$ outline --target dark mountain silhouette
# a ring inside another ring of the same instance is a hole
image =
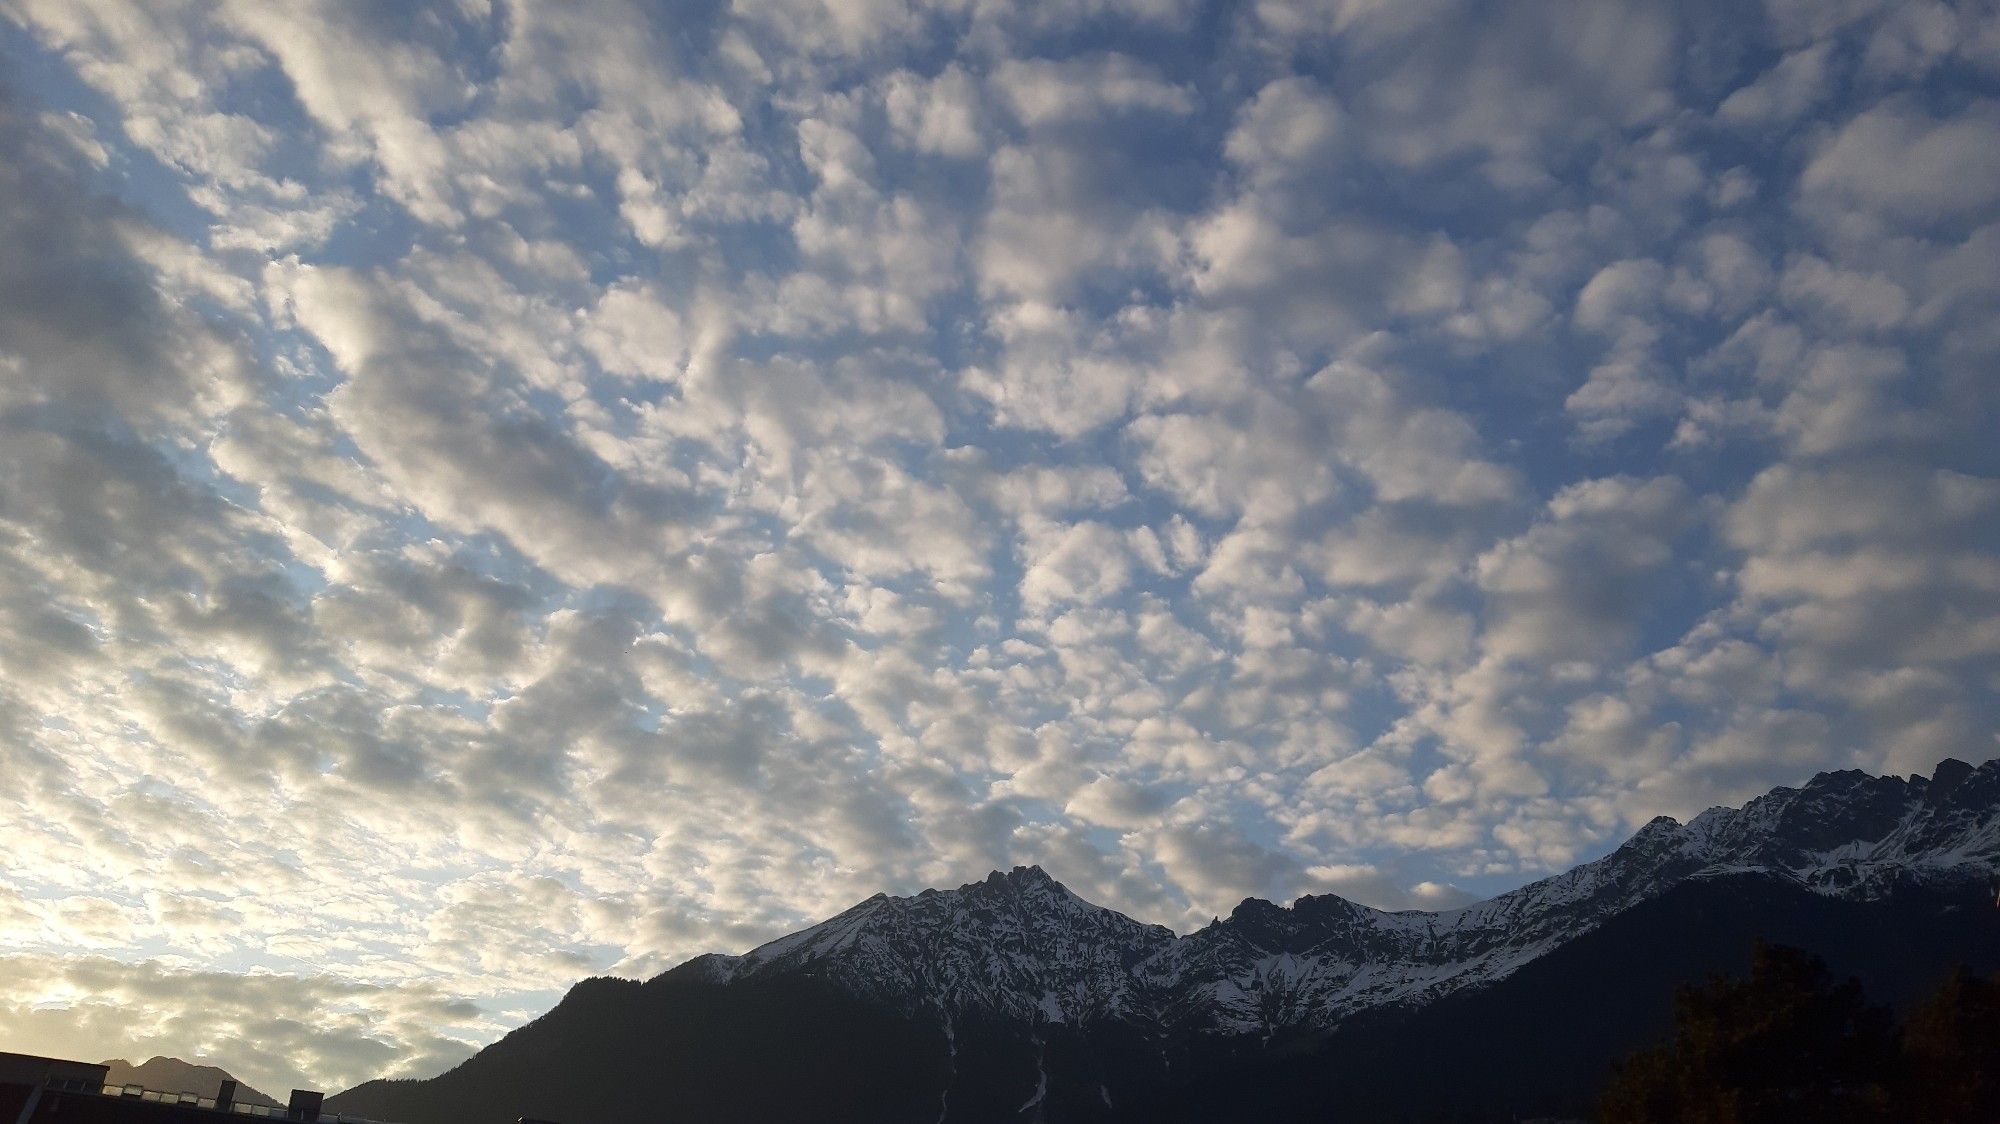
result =
[[[1992,905],[1992,878],[2000,866],[2000,766],[1945,762],[1930,779],[1834,773],[1689,822],[1656,819],[1609,857],[1461,910],[1387,913],[1324,895],[1283,907],[1256,900],[1185,938],[1083,901],[1037,868],[1019,868],[955,890],[870,899],[828,921],[740,956],[702,956],[645,983],[600,978],[577,986],[554,1010],[435,1080],[370,1082],[331,1099],[329,1108],[418,1124],[485,1124],[526,1115],[597,1122],[821,1120],[825,1121],[1483,1119],[1535,1113],[1584,1113],[1612,1060],[1656,1038],[1667,1025],[1674,985],[1716,970],[1740,971],[1757,937],[1809,949],[1886,1001],[1904,1001],[1936,984],[1953,964],[2000,968],[2000,913]]]
[[[122,1059],[113,1059],[102,1062],[108,1069],[106,1083],[113,1085],[138,1084],[148,1089],[171,1093],[192,1092],[204,1097],[214,1098],[222,1082],[235,1078],[219,1067],[194,1063],[171,1057],[155,1056],[140,1064],[134,1065]],[[280,1102],[257,1090],[239,1082],[235,1102],[276,1108],[283,1107]]]

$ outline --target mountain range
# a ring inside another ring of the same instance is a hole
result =
[[[871,898],[829,920],[738,956],[702,955],[646,982],[601,977],[578,984],[553,1010],[433,1080],[369,1082],[330,1099],[328,1109],[414,1124],[497,1124],[525,1115],[582,1124],[728,1120],[999,1121],[1479,1119],[1582,1112],[1611,1061],[1666,1029],[1673,985],[1742,966],[1756,937],[1808,947],[1892,1002],[1920,993],[1958,962],[1986,972],[2000,967],[2000,914],[1993,897],[2000,866],[2000,763],[1942,762],[1929,778],[1835,772],[1682,822],[1659,817],[1606,857],[1462,909],[1384,912],[1326,894],[1280,905],[1256,899],[1186,936],[1084,901],[1037,867],[1019,867],[955,889]]]

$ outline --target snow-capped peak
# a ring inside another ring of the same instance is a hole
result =
[[[2000,869],[2000,760],[1979,767],[1947,760],[1929,777],[1878,777],[1854,771],[1821,773],[1799,788],[1779,788],[1738,808],[1711,808],[1684,825],[1668,817],[1654,818],[1609,856],[1483,902],[1448,911],[1380,911],[1331,895],[1300,898],[1289,907],[1247,898],[1229,916],[1185,937],[1084,901],[1037,866],[1017,867],[962,886],[901,897],[879,894],[827,921],[735,957],[705,957],[700,972],[717,981],[793,973],[830,981],[856,994],[951,1019],[973,1010],[1034,1024],[1120,1018],[1200,1032],[1270,1034],[1297,1028],[1323,1029],[1358,1011],[1385,1004],[1414,1004],[1503,977],[1531,960],[1684,881],[1742,872],[1776,876],[1826,896],[1875,897],[1902,881],[1987,883]]]
[[[907,897],[878,895],[821,924],[776,940],[733,959],[714,958],[707,969],[711,978],[744,979],[775,973],[795,973],[829,980],[858,993],[908,1008],[983,1009],[1034,1021],[1076,1022],[1126,1009],[1134,964],[1174,941],[1172,930],[1132,920],[1113,910],[1084,901],[1038,867],[1028,865],[949,890],[929,890]]]

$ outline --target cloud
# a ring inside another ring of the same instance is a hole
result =
[[[1293,76],[1270,82],[1244,106],[1224,145],[1225,156],[1257,179],[1271,179],[1315,172],[1332,172],[1346,126],[1340,104],[1309,78]]]
[[[1716,108],[1717,119],[1733,126],[1749,127],[1790,122],[1809,110],[1830,93],[1832,44],[1824,41],[1789,54],[1756,81],[1733,92]]]
[[[1193,111],[1193,100],[1188,90],[1160,79],[1149,67],[1124,55],[1108,54],[1093,58],[1075,58],[1058,62],[1043,60],[1009,60],[1000,66],[992,77],[993,86],[1021,124],[1030,130],[1132,113],[1183,116]]]
[[[321,345],[348,377],[326,403],[335,421],[411,505],[436,522],[466,530],[493,530],[571,579],[584,582],[646,582],[659,557],[681,544],[670,528],[699,504],[681,480],[626,481],[560,423],[524,406],[504,372],[463,348],[447,327],[412,316],[390,280],[332,268],[276,266],[270,284],[289,315]]]
[[[1877,212],[1893,220],[1920,226],[1987,213],[2000,196],[2000,156],[1993,155],[2000,143],[2000,107],[1978,100],[1952,116],[1939,118],[1904,100],[1891,100],[1854,116],[1816,153],[1799,178],[1808,199],[1823,199]]]
[[[1546,518],[1523,534],[1500,544],[1479,559],[1476,576],[1490,608],[1481,642],[1488,652],[1504,657],[1555,660],[1582,658],[1614,652],[1631,643],[1646,608],[1663,599],[1662,592],[1648,585],[1660,578],[1673,558],[1673,538],[1689,519],[1689,496],[1681,480],[1665,477],[1648,480],[1610,478],[1571,484],[1549,501]]]
[[[1643,4],[1612,4],[1595,9],[1588,20],[1574,20],[1561,5],[1535,3],[1490,10],[1475,7],[1451,13],[1416,6],[1406,15],[1383,17],[1373,5],[1339,5],[1334,27],[1350,20],[1361,68],[1348,79],[1362,88],[1356,107],[1377,153],[1395,165],[1421,169],[1461,155],[1479,157],[1486,175],[1498,186],[1527,185],[1545,175],[1542,150],[1572,143],[1597,130],[1633,126],[1661,115],[1671,102],[1665,87],[1677,30],[1659,9]]]
[[[163,1054],[213,1059],[250,1084],[281,1094],[286,1088],[336,1086],[387,1075],[424,1074],[458,1063],[473,1052],[473,1042],[437,1033],[440,1025],[479,1037],[491,1032],[491,1024],[472,1006],[419,984],[397,989],[359,986],[336,978],[192,971],[151,962],[125,963],[100,957],[65,958],[15,955],[4,958],[9,983],[0,998],[0,1041],[57,1055],[97,1059],[110,1044],[135,1057]]]
[[[17,156],[0,175],[0,231],[15,249],[0,267],[0,329],[12,373],[0,398],[8,412],[49,408],[85,412],[113,412],[138,424],[180,420],[228,406],[246,390],[243,357],[228,339],[159,291],[143,250],[144,219],[112,201],[89,196],[81,187],[89,168],[87,153],[78,153],[72,138],[18,104],[18,95],[0,91],[0,136]]]
[[[983,96],[977,83],[964,68],[954,65],[928,79],[903,69],[887,76],[883,83],[883,103],[896,139],[903,145],[920,151],[950,157],[965,158],[981,155],[988,147]]]
[[[622,0],[499,7],[14,0],[0,5],[18,58],[0,108],[0,548],[0,951],[12,967],[0,1029],[86,1055],[204,1052],[277,1086],[436,1069],[534,1014],[581,975],[654,972],[704,950],[742,948],[865,899],[1034,861],[1144,919],[1190,926],[1250,895],[1338,892],[1381,907],[1452,905],[1602,852],[1635,826],[1840,766],[1907,771],[1991,755],[2000,688],[1994,303],[2000,294],[1990,18],[1933,4],[1599,5],[1273,0],[1206,15],[1176,0],[1000,6],[785,0],[671,12]]]
[[[431,126],[431,117],[459,109],[468,88],[440,40],[475,35],[485,29],[449,22],[407,18],[335,4],[311,5],[280,15],[254,4],[230,4],[221,9],[221,21],[273,56],[302,107],[328,134],[333,150],[371,159],[383,171],[383,189],[422,221],[452,225],[459,220],[446,179],[447,147]]]

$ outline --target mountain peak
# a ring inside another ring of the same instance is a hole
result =
[[[1266,921],[1282,917],[1287,911],[1287,907],[1256,897],[1246,897],[1234,907],[1229,916],[1230,922],[1239,923],[1254,921]]]
[[[1000,884],[1024,886],[1061,886],[1057,881],[1038,865],[1016,865],[1008,871],[1003,872],[997,869],[991,872],[984,881],[990,884]]]
[[[1068,903],[1073,907],[1094,911],[1102,908],[1086,901],[1037,865],[1017,865],[1006,871],[993,870],[984,879],[962,885],[955,890],[936,892],[935,896],[973,900],[1013,899],[1025,902],[1059,901]],[[934,896],[930,890],[916,896],[921,899]]]
[[[1934,782],[1944,781],[1948,775],[1961,777],[1974,771],[1974,766],[1958,758],[1946,758],[1941,760],[1933,770],[1932,778]]]
[[[1059,890],[1067,895],[1070,890],[1040,866],[1017,866],[1011,870],[996,870],[978,882],[974,882],[974,886],[1007,886],[1016,890]]]
[[[708,959],[695,974],[712,981],[802,974],[839,984],[854,994],[904,1008],[941,1004],[953,1010],[999,1011],[1044,1022],[1077,1022],[1128,1006],[1134,965],[1174,943],[1172,930],[1140,922],[1078,897],[1037,865],[991,871],[985,878],[948,890],[931,889],[908,897],[877,895],[823,923],[760,946],[739,957]]]
[[[141,1064],[134,1065],[124,1059],[108,1059],[101,1063],[107,1067],[106,1085],[135,1085],[165,1093],[191,1092],[200,1096],[215,1097],[223,1081],[237,1080],[227,1070],[201,1062],[156,1054]],[[280,1107],[277,1100],[239,1081],[236,1102],[271,1108]]]
[[[1822,771],[1814,774],[1802,788],[1809,789],[1839,787],[1846,787],[1881,780],[1894,780],[1892,777],[1879,777],[1858,769],[1838,769]]]
[[[1930,792],[1934,798],[1939,798],[1968,777],[1975,771],[1973,766],[1957,758],[1946,758],[1937,765],[1930,779]]]
[[[1636,832],[1627,843],[1636,842],[1643,839],[1664,835],[1670,836],[1678,833],[1684,826],[1676,818],[1666,815],[1658,815],[1651,819]]]

